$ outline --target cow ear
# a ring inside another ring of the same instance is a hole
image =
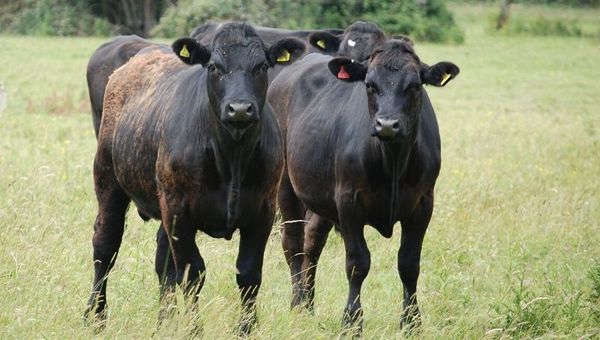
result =
[[[211,53],[206,47],[198,43],[194,38],[181,38],[175,41],[172,45],[173,52],[185,63],[191,65],[196,64],[200,64],[205,65],[209,61]]]
[[[306,45],[302,41],[295,38],[286,38],[278,41],[269,47],[268,54],[271,65],[287,65],[292,63],[298,59],[303,55],[306,50]]]
[[[317,31],[310,34],[308,38],[309,44],[315,48],[323,53],[335,53],[339,50],[340,38],[337,36],[325,31]]]
[[[431,85],[441,87],[445,86],[448,82],[456,77],[460,71],[458,67],[454,64],[450,62],[441,62],[431,66],[427,66],[425,65],[420,74],[422,83]]]
[[[362,81],[365,79],[367,71],[367,66],[363,64],[348,58],[342,57],[338,57],[333,59],[328,63],[328,67],[331,73],[339,79],[347,82]]]

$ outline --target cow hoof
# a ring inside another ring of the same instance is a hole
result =
[[[405,330],[407,334],[413,334],[417,332],[420,328],[421,324],[421,318],[419,310],[416,307],[410,311],[408,310],[402,315],[401,322],[401,328]]]
[[[98,311],[92,306],[88,306],[84,312],[83,319],[84,325],[87,327],[93,327],[94,333],[98,333],[105,329],[106,325],[106,321],[107,319],[105,310]]]
[[[342,336],[345,337],[358,338],[362,337],[363,323],[362,312],[363,311],[359,310],[352,313],[345,312],[342,322]]]
[[[253,330],[255,326],[257,323],[257,318],[255,313],[251,313],[242,316],[236,330],[236,334],[240,337],[243,338],[247,338]]]

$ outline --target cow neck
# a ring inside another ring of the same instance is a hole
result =
[[[390,173],[392,178],[391,189],[390,211],[388,219],[389,226],[393,226],[397,218],[399,209],[399,201],[401,184],[406,178],[410,156],[416,140],[415,136],[411,136],[409,140],[405,143],[400,144],[396,144],[378,141],[380,147],[384,168]]]
[[[213,131],[212,145],[215,152],[215,157],[220,178],[227,183],[227,230],[233,230],[234,224],[237,219],[239,211],[239,196],[240,188],[248,169],[252,155],[258,144],[261,128],[261,122],[256,123],[257,125],[248,129],[240,140],[236,141],[232,138],[228,131],[218,122],[216,122],[216,127]]]

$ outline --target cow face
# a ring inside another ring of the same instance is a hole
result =
[[[376,24],[360,21],[358,21],[347,28],[341,36],[335,36],[326,32],[318,32],[312,33],[309,37],[309,42],[312,47],[322,53],[332,55],[344,56],[360,62],[367,60],[370,54],[376,49],[381,47],[385,42],[385,36],[382,30]]]
[[[387,42],[382,49],[373,52],[368,62],[359,63],[347,58],[333,58],[328,65],[330,71],[339,79],[347,82],[364,81],[366,85],[369,112],[372,118],[371,134],[385,142],[402,142],[414,138],[419,117],[423,95],[423,84],[443,87],[459,73],[459,69],[455,64],[448,62],[441,62],[431,66],[424,65],[415,54],[411,43],[405,40],[392,40]]]
[[[256,126],[260,119],[265,102],[267,87],[267,70],[276,64],[283,65],[289,64],[301,56],[305,49],[305,45],[301,41],[292,38],[280,40],[267,49],[252,27],[239,23],[229,23],[222,26],[216,34],[210,46],[203,46],[193,39],[189,38],[183,38],[176,41],[173,45],[173,50],[186,64],[200,64],[207,68],[207,89],[211,110],[221,124],[235,140],[239,140],[249,128]]]

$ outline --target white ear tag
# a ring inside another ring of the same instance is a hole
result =
[[[349,39],[347,42],[347,43],[350,47],[354,47],[356,44],[357,43],[353,40]]]

